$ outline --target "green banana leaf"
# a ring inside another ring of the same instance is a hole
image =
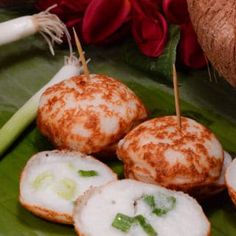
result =
[[[68,54],[67,48],[57,48],[55,57],[51,56],[47,47],[40,36],[34,36],[0,48],[0,126],[32,95],[55,74],[64,63],[64,56]],[[17,140],[0,160],[0,236],[38,236],[75,235],[73,228],[71,227],[47,222],[33,215],[21,207],[18,202],[18,190],[20,173],[27,160],[36,152],[53,148],[39,132],[33,123]],[[181,109],[183,114],[195,119],[209,127],[218,137],[226,150],[232,153],[236,153],[236,91],[223,80],[210,81],[207,70],[200,71],[179,71],[181,102]],[[122,59],[120,53],[122,45],[109,48],[86,47],[86,56],[92,59],[89,65],[91,72],[108,74],[126,83],[143,100],[150,112],[150,117],[172,114],[175,112],[172,86],[152,74],[144,73],[126,64]],[[203,209],[212,224],[212,236],[236,236],[236,211],[225,191],[214,198],[202,203]],[[107,162],[122,176],[122,166],[120,162]],[[0,20],[17,15],[9,11],[0,10]]]

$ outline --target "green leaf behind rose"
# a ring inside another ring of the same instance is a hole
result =
[[[163,53],[157,58],[151,58],[146,56],[141,53],[135,43],[129,43],[125,46],[124,53],[124,60],[129,64],[142,70],[158,76],[162,78],[163,79],[167,79],[172,80],[172,65],[175,64],[176,58],[176,54],[177,46],[179,42],[180,38],[180,31],[178,27],[172,25],[169,29],[169,39]]]

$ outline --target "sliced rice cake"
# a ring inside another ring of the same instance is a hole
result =
[[[106,165],[90,156],[85,155],[78,152],[60,151],[49,151],[41,152],[33,156],[27,163],[21,175],[20,182],[20,194],[19,199],[21,204],[27,209],[36,215],[37,215],[48,220],[68,224],[72,224],[72,213],[74,205],[74,201],[80,196],[84,194],[84,192],[93,187],[102,185],[117,179],[116,174]]]
[[[196,200],[184,193],[166,189],[159,186],[126,179],[126,180],[115,181],[101,187],[95,188],[87,192],[83,197],[78,198],[73,215],[75,227],[77,234],[81,236],[96,236],[100,235],[109,236],[185,236],[210,236],[210,224]]]

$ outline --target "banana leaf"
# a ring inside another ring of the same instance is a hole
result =
[[[0,126],[32,95],[55,74],[63,64],[64,56],[68,54],[67,48],[57,48],[55,57],[51,56],[47,47],[40,36],[34,36],[0,48]],[[53,148],[50,144],[38,131],[34,122],[17,140],[0,160],[0,236],[38,236],[75,235],[72,227],[47,222],[33,215],[21,207],[18,202],[19,177],[22,169],[29,158],[36,152]],[[194,118],[208,127],[217,135],[225,149],[232,153],[236,153],[236,91],[227,84],[224,80],[210,81],[208,71],[203,69],[202,71],[179,71],[181,102],[182,114]],[[109,48],[99,48],[90,46],[85,49],[87,57],[92,59],[89,65],[91,72],[107,74],[125,82],[143,100],[150,112],[150,117],[165,115],[175,113],[173,93],[172,87],[169,82],[165,82],[156,75],[145,73],[129,66],[122,60],[121,51],[122,45],[117,45]],[[236,211],[225,191],[214,198],[201,204],[212,225],[212,236],[236,236]],[[1,9],[0,14],[0,21],[18,15],[10,10]],[[122,176],[122,165],[119,161],[107,162]]]

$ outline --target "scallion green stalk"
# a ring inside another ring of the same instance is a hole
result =
[[[134,218],[121,213],[118,213],[112,223],[112,226],[117,229],[121,230],[123,232],[127,232],[129,231],[131,227],[134,222]]]
[[[156,204],[155,203],[155,199],[153,195],[148,195],[144,197],[144,201],[153,209],[155,208]]]
[[[94,170],[79,170],[78,172],[81,177],[91,177],[98,176],[98,172]]]
[[[134,217],[131,217],[121,213],[117,213],[116,217],[115,218],[112,223],[112,226],[117,229],[121,231],[126,233],[129,232],[129,231],[133,224],[134,224],[138,223],[142,228],[147,235],[148,236],[156,236],[158,235],[154,228],[153,228],[151,224],[148,223],[146,218],[142,215],[138,215]]]
[[[25,129],[36,117],[40,98],[43,92],[49,87],[57,83],[76,75],[80,74],[82,69],[81,68],[79,61],[75,56],[71,55],[70,57],[65,59],[65,64],[49,82],[26,102],[0,129],[0,156],[2,156],[7,149],[19,136]]]
[[[166,214],[174,208],[176,204],[176,198],[172,196],[168,196],[164,194],[159,193],[154,196],[152,195],[145,195],[143,199],[146,204],[149,205],[152,210],[152,213],[158,216],[161,216]],[[155,198],[156,196],[157,201],[155,201]]]
[[[76,192],[76,182],[72,179],[68,178],[64,178],[57,182],[54,189],[58,196],[66,200],[71,201],[73,198]]]
[[[44,172],[40,174],[36,177],[32,183],[33,188],[35,188],[37,190],[41,189],[41,188],[44,184],[52,181],[54,177],[52,172],[50,171],[44,171]]]
[[[136,222],[137,221],[144,231],[148,236],[155,236],[159,235],[157,233],[152,226],[152,225],[147,222],[146,218],[142,215],[137,215],[135,218]]]

